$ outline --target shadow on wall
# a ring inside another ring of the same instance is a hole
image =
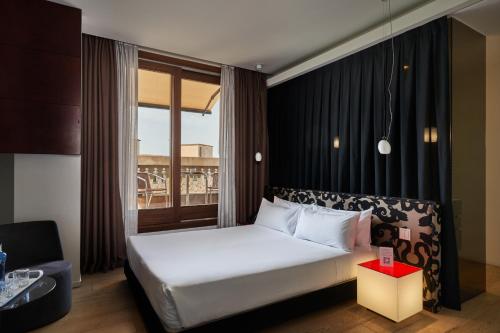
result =
[[[57,222],[65,259],[70,261],[73,267],[72,280],[74,284],[81,282],[80,271],[80,191],[81,174],[80,170],[81,158],[77,155],[49,155],[27,154],[14,154],[14,222],[45,220],[53,220]]]

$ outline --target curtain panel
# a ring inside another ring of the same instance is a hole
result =
[[[248,224],[252,222],[259,208],[263,196],[267,178],[268,151],[267,117],[267,87],[265,74],[240,68],[235,68],[234,78],[235,86],[235,179],[236,201],[236,220],[238,224]],[[256,162],[255,155],[259,151],[263,157],[261,162]]]
[[[395,70],[391,89],[393,118],[390,140],[392,153],[386,156],[378,153],[377,143],[383,136],[389,122],[387,88],[392,57],[390,41],[384,42],[269,89],[270,184],[276,186],[401,197],[434,200],[440,203],[442,208],[442,229],[441,233],[442,261],[441,273],[442,291],[441,303],[445,306],[460,309],[457,254],[451,202],[450,134],[450,107],[448,41],[448,23],[445,17],[395,37]]]
[[[118,140],[118,127],[117,64],[114,41],[84,34],[82,38],[82,167],[81,197],[82,202],[81,225],[81,273],[89,273],[108,270],[120,266],[125,256],[125,241],[119,187]]]
[[[218,221],[219,228],[236,226],[235,162],[235,102],[234,67],[222,65],[221,70],[221,90],[219,138],[219,188]]]
[[[138,230],[137,189],[137,146],[138,130],[137,126],[138,108],[137,86],[138,74],[138,59],[137,46],[120,42],[115,42],[117,69],[117,92],[118,114],[118,153],[119,183],[125,238],[131,235],[137,234]]]

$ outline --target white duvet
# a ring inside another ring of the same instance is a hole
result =
[[[331,247],[295,238],[281,232],[256,225],[229,228],[204,230],[154,235],[141,235],[129,237],[127,247],[130,266],[143,287],[152,305],[168,331],[177,331],[195,326],[224,317],[320,289],[355,278],[357,263],[375,258],[374,250],[370,249],[358,249],[350,253]]]

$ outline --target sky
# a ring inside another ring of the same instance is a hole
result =
[[[148,154],[170,156],[170,110],[144,107],[138,107],[138,137],[140,140],[140,154]],[[212,113],[203,115],[201,113],[187,112],[182,112],[181,121],[181,144],[206,144],[214,146],[213,153],[214,157],[219,157],[219,101],[217,101],[212,108]]]

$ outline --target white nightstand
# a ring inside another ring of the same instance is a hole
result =
[[[422,269],[398,262],[394,262],[394,266],[390,267],[380,266],[379,259],[358,264],[357,287],[357,303],[396,322],[401,321],[423,310],[423,280]]]

